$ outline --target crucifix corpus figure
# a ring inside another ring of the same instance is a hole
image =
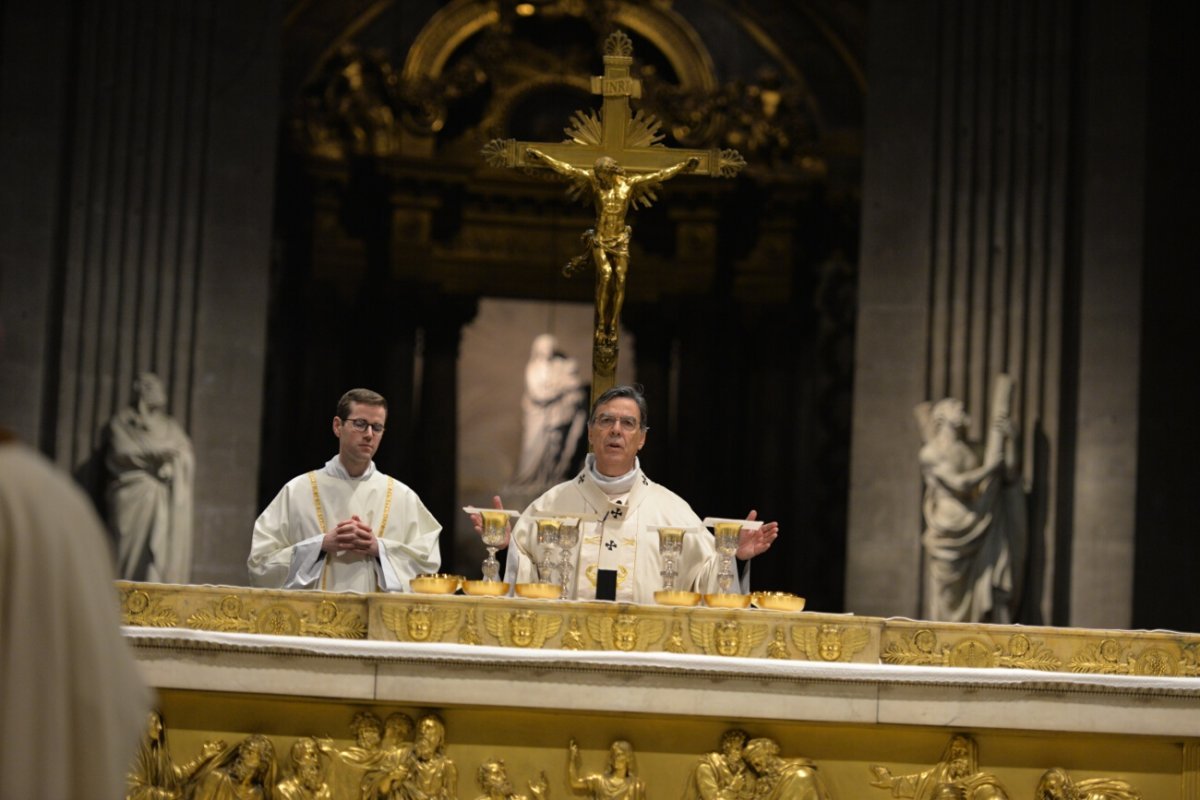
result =
[[[641,82],[631,77],[632,43],[627,35],[617,30],[605,40],[604,75],[592,77],[592,91],[604,98],[599,118],[592,112],[575,112],[571,126],[564,131],[570,138],[558,144],[495,139],[484,148],[484,157],[494,166],[549,169],[571,180],[570,194],[577,199],[592,199],[596,212],[595,226],[584,233],[585,252],[568,262],[563,273],[569,276],[593,264],[596,272],[592,399],[614,385],[618,351],[618,324],[625,293],[631,231],[625,220],[630,210],[651,205],[662,183],[684,172],[732,178],[746,163],[736,150],[689,150],[664,147],[658,120],[639,111],[631,115],[629,98],[641,96]]]

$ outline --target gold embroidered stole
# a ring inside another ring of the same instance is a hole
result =
[[[328,532],[322,503],[320,497],[316,471],[311,471],[308,475],[310,481],[317,520],[323,534]],[[394,481],[389,477],[385,476],[387,480],[387,486],[384,503],[384,507],[376,534],[376,538],[382,538],[386,527],[393,493]],[[329,554],[327,552],[322,571],[320,590],[325,591],[327,584],[327,576],[330,564]],[[376,590],[380,589],[376,578]]]

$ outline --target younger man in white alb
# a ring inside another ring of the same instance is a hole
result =
[[[339,451],[322,469],[301,475],[288,482],[255,522],[248,567],[252,586],[274,588],[364,592],[408,590],[410,578],[422,573],[436,573],[441,563],[438,538],[442,528],[409,487],[377,470],[372,459],[384,433],[387,411],[386,399],[367,389],[353,389],[341,397],[332,429],[339,442]]]

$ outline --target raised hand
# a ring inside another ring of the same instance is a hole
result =
[[[773,521],[765,523],[756,529],[745,528],[741,529],[739,537],[739,545],[736,556],[739,560],[748,560],[766,551],[778,536],[779,526],[777,522]],[[747,516],[747,521],[753,521],[757,519],[757,511],[752,509]]]

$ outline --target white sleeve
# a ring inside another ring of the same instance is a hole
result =
[[[389,523],[383,536],[379,538],[379,556],[377,568],[378,581],[383,591],[409,591],[410,580],[420,574],[439,572],[441,564],[439,540],[442,527],[422,503],[416,493],[398,484],[397,489],[404,493],[393,501],[397,507],[391,512],[398,515],[395,524]]]
[[[255,522],[247,565],[251,586],[263,588],[299,588],[291,583],[295,580],[303,580],[320,558],[320,539],[323,535],[314,512],[306,508],[293,509],[291,493],[293,483],[284,486]],[[297,549],[303,547],[304,555],[297,555]],[[315,547],[307,543],[318,541]]]
[[[292,557],[288,574],[281,588],[286,589],[320,589],[319,583],[325,564],[325,554],[321,547],[323,540],[323,535],[317,535],[295,545],[292,549]]]

